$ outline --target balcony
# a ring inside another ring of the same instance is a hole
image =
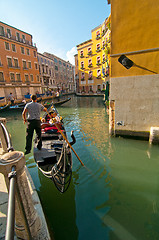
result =
[[[30,46],[33,46],[33,43],[31,41],[25,40],[21,38],[17,38],[16,36],[11,35],[7,33],[0,33],[0,37],[2,37],[16,41]]]
[[[97,79],[100,79],[101,78],[101,74],[97,76]]]
[[[92,51],[89,51],[88,54],[88,56],[91,56],[92,55]]]
[[[82,76],[81,81],[85,81],[85,78],[83,77]]]
[[[96,64],[97,66],[101,65],[100,61],[99,60]]]
[[[101,38],[100,35],[100,34],[96,36],[96,40],[99,40]]]
[[[89,68],[93,67],[92,63],[88,65]]]
[[[100,52],[101,50],[102,49],[98,48],[97,47],[96,52]]]
[[[6,81],[4,79],[0,79],[0,85],[5,85]]]
[[[82,54],[81,53],[80,58],[84,58],[84,55]]]
[[[84,70],[85,69],[84,66],[81,66],[81,69]]]

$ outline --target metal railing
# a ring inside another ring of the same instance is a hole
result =
[[[24,227],[26,232],[27,238],[27,239],[31,240],[32,238],[28,222],[23,204],[19,190],[17,182],[17,176],[16,167],[13,165],[11,169],[11,171],[8,175],[9,181],[9,191],[8,204],[7,219],[6,232],[5,236],[5,240],[14,240],[15,232],[15,195],[19,205],[20,211],[23,217],[24,223]],[[3,131],[3,133],[6,143],[8,152],[14,151],[11,141],[11,138],[7,129],[3,123],[1,122],[0,121],[0,125]]]

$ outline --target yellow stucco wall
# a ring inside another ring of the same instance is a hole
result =
[[[112,59],[111,57],[112,65],[112,77],[122,76],[145,75],[149,74],[153,74],[153,72],[159,73],[158,68],[159,53],[159,49],[155,53],[153,49],[159,47],[158,38],[159,40],[158,24],[159,26],[159,0],[154,1],[148,0],[139,0],[141,1],[134,0],[130,0],[125,3],[125,0],[113,0],[111,4],[111,20],[112,18],[111,29],[112,31],[111,36],[112,46],[111,51]],[[131,53],[125,55],[140,67],[133,67],[128,70],[118,63],[118,58],[122,53]],[[147,50],[143,53],[136,53],[142,50]],[[151,49],[153,50],[146,53],[146,51]],[[118,56],[113,55],[118,54]],[[148,68],[146,69],[142,68]]]
[[[141,136],[149,136],[150,127],[154,126],[159,126],[159,79],[159,34],[158,30],[159,26],[159,0],[154,1],[148,0],[130,0],[126,2],[123,0],[112,0],[111,3],[111,69],[110,92],[110,99],[114,104],[114,120],[113,118],[114,126],[113,125],[115,134]],[[125,55],[135,63],[130,69],[126,69],[123,65],[118,62],[118,58],[123,54]],[[110,114],[109,122],[111,127],[112,115]],[[119,125],[120,121],[124,124]]]
[[[85,88],[86,92],[90,91],[91,87],[94,93],[98,91],[99,89],[103,91],[105,84],[109,77],[104,75],[102,69],[105,68],[105,72],[109,65],[108,63],[110,60],[110,51],[108,55],[106,52],[107,47],[108,48],[110,48],[110,31],[107,27],[107,24],[108,20],[106,19],[102,24],[95,28],[91,31],[92,35],[91,39],[85,42],[78,45],[77,46],[78,55],[79,73],[79,85],[80,89]],[[89,79],[89,72],[92,71],[92,80]],[[90,56],[88,53],[88,48],[91,48],[92,53]],[[83,81],[81,79],[82,73],[84,73],[85,77]],[[81,69],[81,65],[82,61],[84,65],[84,67],[85,68]],[[89,62],[90,60],[92,64],[90,68],[89,63]],[[97,50],[97,46],[99,43],[99,51]],[[99,38],[97,38],[97,33],[99,33]],[[106,57],[107,54],[107,62],[105,61]],[[83,55],[81,58],[81,50]],[[107,45],[106,43],[106,38],[107,39]],[[96,63],[99,61],[99,64]],[[100,70],[100,75],[99,73]]]

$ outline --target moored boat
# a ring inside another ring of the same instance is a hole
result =
[[[70,101],[71,98],[69,98],[59,101],[53,103],[55,107],[56,106],[59,106],[69,101]],[[51,103],[46,101],[46,103],[45,101],[43,105],[47,108],[48,108],[53,104]]]
[[[5,111],[9,109],[9,104],[7,104],[5,105],[0,107],[0,112]]]
[[[67,138],[65,129],[62,121],[57,121],[57,118],[61,119],[60,118],[55,108],[52,108],[51,112],[50,113],[45,115],[44,117],[46,121],[46,122],[41,124],[42,130],[42,149],[40,150],[37,149],[37,138],[35,138],[34,142],[34,158],[37,165],[40,171],[47,177],[51,179],[54,183],[57,189],[62,193],[64,193],[68,188],[70,184],[72,175],[72,157],[71,150],[68,144],[65,140],[62,135],[64,134]],[[50,119],[49,116],[53,112],[56,116],[56,124],[52,123],[51,125],[49,122]],[[73,133],[71,134],[73,141],[69,144],[73,145],[75,143],[75,139]]]

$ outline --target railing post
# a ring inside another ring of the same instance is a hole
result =
[[[13,165],[12,170],[8,175],[9,180],[10,178],[9,194],[8,205],[7,222],[6,231],[5,240],[13,240],[14,238],[15,219],[15,192],[16,176],[15,165],[14,167]]]
[[[0,160],[0,172],[3,173],[7,187],[9,190],[9,185],[8,172],[9,174],[13,165],[16,167],[17,177],[16,188],[17,186],[16,197],[16,204],[15,206],[16,210],[15,214],[16,224],[15,228],[16,236],[23,239],[37,239],[38,233],[41,227],[41,221],[34,207],[30,190],[27,179],[27,177],[25,169],[25,161],[24,152],[15,151],[4,154]]]

